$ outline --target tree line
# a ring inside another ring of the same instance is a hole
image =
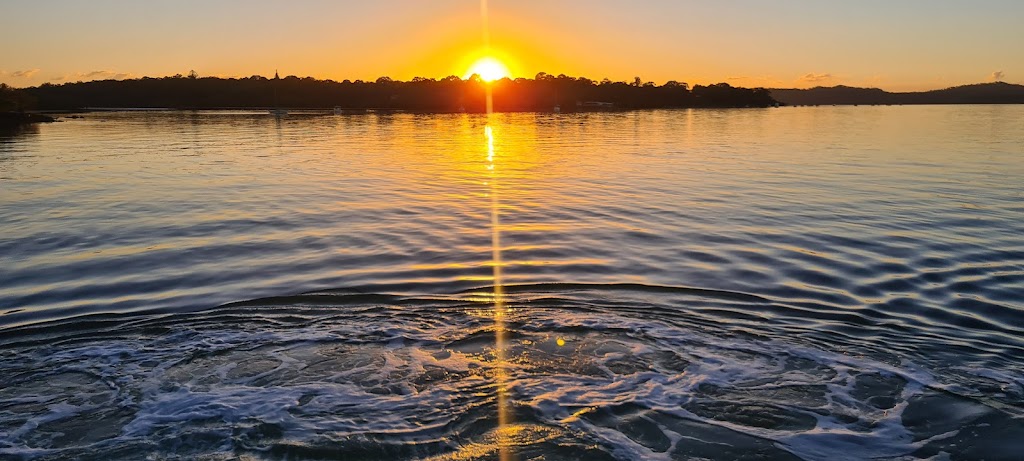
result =
[[[37,105],[36,100],[25,91],[15,89],[3,83],[0,83],[0,112],[15,112],[34,109]]]
[[[685,82],[670,81],[660,85],[637,78],[630,82],[603,80],[539,73],[533,78],[503,79],[488,83],[475,76],[465,79],[454,76],[437,79],[416,77],[409,81],[398,81],[385,76],[373,81],[338,81],[296,77],[270,78],[259,76],[238,78],[200,77],[193,72],[186,76],[93,81],[43,85],[18,90],[25,102],[40,110],[65,110],[95,107],[201,109],[224,108],[266,108],[270,107],[319,109],[339,106],[344,108],[452,112],[461,111],[480,112],[486,109],[486,88],[491,90],[494,109],[498,111],[549,111],[558,104],[563,112],[594,107],[624,109],[710,107],[766,107],[775,104],[768,89],[733,87],[725,83],[690,86]]]

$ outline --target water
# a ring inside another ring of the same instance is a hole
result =
[[[927,107],[844,107],[569,114],[429,115],[393,114],[269,116],[242,112],[99,113],[0,135],[0,457],[18,459],[927,459],[1018,459],[1024,451],[1024,167],[1024,106],[931,106]]]

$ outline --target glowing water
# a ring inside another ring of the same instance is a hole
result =
[[[882,107],[566,114],[292,116],[278,121],[257,113],[101,113],[2,136],[0,150],[0,456],[51,459],[223,458],[314,459],[442,458],[733,459],[752,454],[771,459],[958,458],[1011,459],[1023,434],[1024,267],[1020,146],[1022,108],[1004,107]],[[284,296],[219,308],[222,303],[263,296]]]

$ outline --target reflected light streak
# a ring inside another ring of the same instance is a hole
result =
[[[493,275],[495,338],[495,370],[494,370],[498,419],[497,442],[500,461],[510,461],[514,459],[512,452],[511,421],[508,405],[508,388],[509,382],[506,352],[507,342],[505,326],[506,308],[502,278],[502,265],[499,200],[497,182],[497,172],[494,152],[494,133],[491,123],[493,112],[492,88],[490,84],[485,84],[487,122],[484,129],[487,152],[487,168],[489,172],[489,180],[491,204],[492,258]],[[481,10],[484,46],[486,50],[490,49],[487,0],[481,0]]]
[[[484,87],[487,106],[487,122],[483,128],[483,134],[487,141],[487,170],[490,174],[489,180],[490,190],[490,257],[494,271],[495,303],[495,387],[498,393],[498,458],[502,461],[512,461],[511,420],[508,405],[508,388],[509,382],[506,353],[507,341],[505,329],[506,308],[505,303],[505,291],[502,285],[502,252],[501,215],[499,209],[498,186],[498,170],[495,164],[495,130],[489,125],[494,113],[494,101],[491,87],[487,83]],[[483,28],[483,45],[485,49],[490,49],[490,36],[487,27],[487,0],[480,0],[480,17]]]
[[[509,381],[507,369],[505,318],[507,314],[502,279],[502,260],[500,226],[500,205],[497,184],[497,173],[494,154],[494,134],[493,129],[489,124],[484,127],[487,149],[487,168],[489,172],[489,180],[491,203],[491,217],[494,317],[495,327],[495,366],[494,370],[498,417],[497,440],[500,461],[513,460],[511,451],[510,428],[511,420],[508,407],[508,387]]]

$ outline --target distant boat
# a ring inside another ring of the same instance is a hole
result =
[[[268,110],[269,114],[273,115],[276,117],[281,117],[286,116],[288,115],[288,111],[283,109],[277,108],[276,108]]]
[[[339,106],[335,106],[333,109],[334,116],[335,115],[341,115],[344,113],[343,109]]]
[[[560,105],[555,105],[553,108],[554,113],[559,113],[561,112],[561,108]]]

